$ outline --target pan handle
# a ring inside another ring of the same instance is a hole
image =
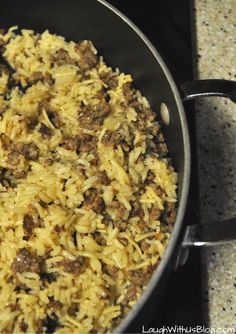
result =
[[[183,234],[182,241],[176,253],[173,266],[175,270],[181,265],[185,264],[187,260],[189,252],[189,247],[193,247],[214,246],[224,244],[236,240],[236,218],[232,218],[224,221],[220,221],[212,223],[207,223],[191,225],[188,225],[184,231],[184,236]]]
[[[174,268],[177,269],[179,265],[183,265],[187,260],[189,252],[189,247],[210,246],[214,246],[236,240],[236,217],[225,221],[192,225],[187,226],[185,230],[179,247],[176,253],[176,256],[174,260]],[[188,82],[181,84],[179,88],[181,96],[183,102],[199,97],[217,96],[229,98],[236,104],[236,81],[216,79],[211,79],[209,80],[199,80]]]
[[[195,98],[198,97],[217,96],[224,97],[231,99],[232,101],[236,103],[236,81],[225,80],[217,79],[212,79],[208,80],[198,80],[184,83],[180,85],[180,91],[182,99],[182,101],[187,101]]]

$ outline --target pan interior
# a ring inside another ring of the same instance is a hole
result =
[[[174,232],[161,264],[155,274],[144,294],[135,308],[117,330],[119,332],[125,330],[128,322],[134,319],[150,295],[159,285],[164,272],[168,267],[180,231],[188,190],[190,157],[187,126],[181,102],[175,85],[164,63],[149,42],[128,20],[117,13],[103,1],[88,0],[84,1],[72,0],[68,1],[58,0],[43,0],[35,2],[32,7],[32,0],[23,0],[19,2],[10,0],[1,4],[0,19],[2,28],[17,25],[21,28],[29,28],[41,32],[47,29],[51,32],[64,36],[69,40],[79,41],[85,39],[91,40],[100,53],[104,55],[107,64],[132,75],[136,86],[150,102],[152,107],[157,113],[161,122],[160,107],[163,102],[167,105],[170,113],[170,125],[163,124],[163,130],[175,168],[178,173],[178,187],[179,209]]]

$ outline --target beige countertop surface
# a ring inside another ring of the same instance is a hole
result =
[[[227,99],[214,97],[198,100],[196,107],[199,177],[200,201],[200,216],[202,222],[211,222],[236,217],[236,105]],[[236,0],[195,0],[196,37],[197,45],[196,77],[203,79],[214,78],[236,80]],[[228,244],[202,250],[203,274],[203,286],[204,316],[210,328],[236,328],[236,241]]]

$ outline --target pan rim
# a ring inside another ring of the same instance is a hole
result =
[[[133,308],[124,319],[113,331],[115,333],[123,333],[128,324],[132,321],[139,312],[153,291],[158,281],[159,281],[173,254],[179,238],[187,203],[189,190],[191,166],[191,160],[190,143],[188,126],[182,101],[177,87],[171,73],[170,72],[162,57],[151,42],[137,26],[125,15],[119,10],[105,0],[96,0],[102,5],[108,8],[112,13],[116,15],[133,29],[134,32],[139,36],[155,58],[161,67],[170,85],[172,93],[176,102],[180,117],[182,131],[184,151],[184,166],[183,171],[182,192],[178,203],[177,216],[173,231],[169,242],[165,251],[162,259],[142,295]]]

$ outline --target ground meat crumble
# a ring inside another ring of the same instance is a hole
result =
[[[16,275],[17,273],[30,272],[40,273],[43,265],[43,261],[42,258],[32,254],[27,248],[22,248],[17,252],[16,257],[13,262],[11,267],[13,275]]]

